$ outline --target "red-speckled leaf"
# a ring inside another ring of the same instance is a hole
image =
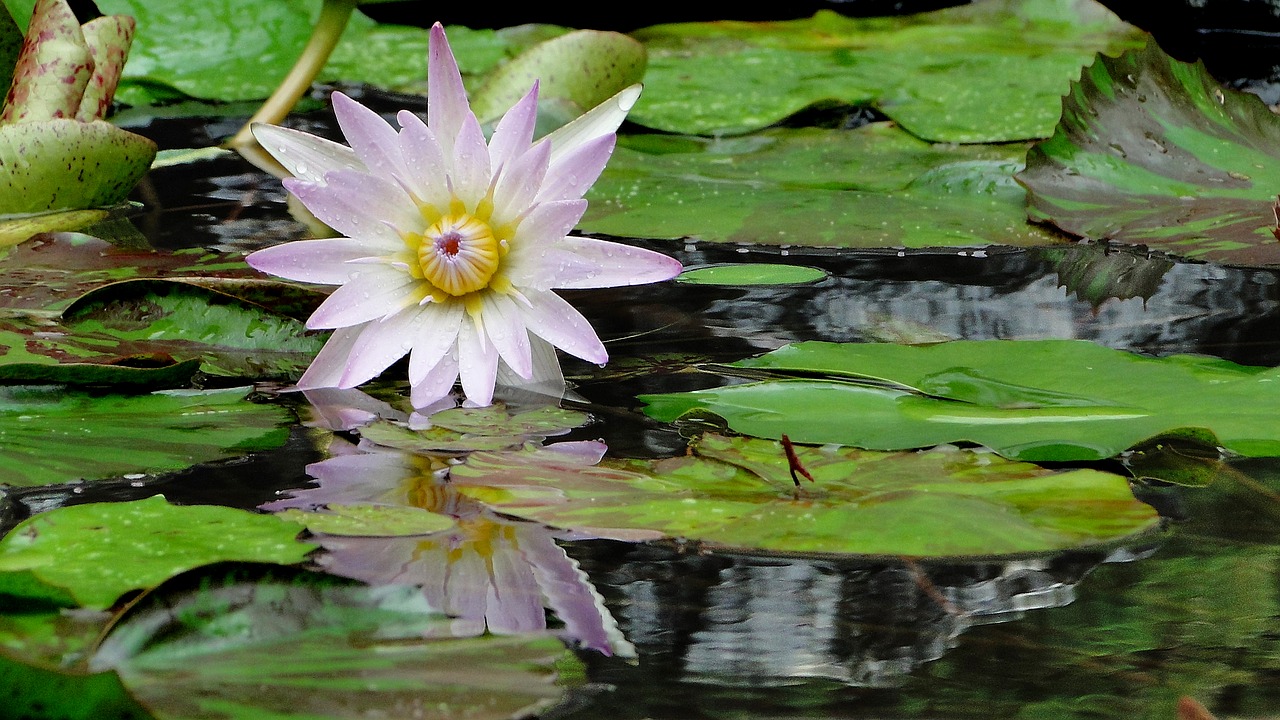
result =
[[[10,86],[0,118],[0,124],[39,122],[56,118],[75,118],[84,91],[93,72],[93,59],[78,21],[65,0],[40,0],[36,3],[14,73],[14,81]],[[0,212],[22,212],[2,210]]]

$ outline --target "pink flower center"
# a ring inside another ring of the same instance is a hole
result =
[[[451,296],[461,296],[486,288],[498,269],[501,258],[500,244],[488,224],[467,213],[445,215],[425,232],[423,241],[418,247],[418,259],[424,278],[436,288]]]

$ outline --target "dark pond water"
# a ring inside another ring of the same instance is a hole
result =
[[[1128,547],[1008,560],[926,563],[725,554],[690,545],[579,541],[566,543],[637,651],[636,659],[609,659],[584,651],[590,683],[553,714],[571,718],[890,717],[962,718],[1169,717],[1179,695],[1194,695],[1227,716],[1270,717],[1280,713],[1280,463],[1252,460],[1224,465],[1210,488],[1138,488],[1170,520],[1167,531]],[[664,456],[682,453],[685,441],[676,429],[636,413],[636,394],[707,387],[723,380],[709,373],[670,372],[690,360],[731,361],[799,340],[857,341],[956,338],[1084,338],[1115,348],[1151,354],[1202,353],[1249,364],[1280,365],[1280,277],[1276,272],[1203,265],[1094,246],[925,252],[852,252],[727,246],[675,241],[639,243],[674,255],[687,265],[752,260],[791,262],[822,268],[830,277],[814,285],[762,289],[704,288],[668,283],[660,287],[598,291],[571,296],[608,343],[614,368],[638,362],[642,371],[578,384],[581,403],[598,421],[570,438],[603,438],[616,456]],[[306,235],[286,211],[279,181],[233,155],[153,173],[135,196],[147,206],[133,220],[155,246],[246,250]],[[310,482],[304,466],[323,457],[311,430],[299,426],[283,449],[141,482],[121,479],[79,488],[43,488],[17,492],[9,521],[59,504],[142,498],[162,491],[173,502],[254,507]],[[141,129],[168,147],[208,145],[238,125],[234,118],[153,122]],[[333,134],[326,115],[319,111],[303,122],[306,129]],[[568,364],[570,377],[588,369]]]

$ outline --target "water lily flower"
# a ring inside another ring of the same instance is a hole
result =
[[[399,130],[342,93],[333,93],[334,112],[350,147],[288,129],[265,125],[254,126],[258,141],[295,176],[284,184],[311,212],[346,237],[298,241],[254,252],[246,260],[259,270],[293,280],[341,286],[310,316],[308,328],[336,330],[298,384],[301,389],[356,386],[370,380],[408,353],[413,405],[422,408],[448,395],[458,378],[471,403],[489,405],[496,383],[535,386],[556,394],[564,387],[554,347],[593,363],[605,363],[608,353],[585,318],[552,290],[632,285],[666,280],[681,272],[680,263],[661,254],[616,243],[568,235],[586,209],[585,192],[599,175],[614,147],[616,129],[639,95],[639,86],[630,87],[554,133],[533,142],[538,84],[499,120],[488,142],[468,102],[461,78],[441,25],[431,28],[426,122],[406,110],[398,114]]]

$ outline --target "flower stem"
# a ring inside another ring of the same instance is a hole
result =
[[[359,0],[324,0],[318,21],[306,46],[287,76],[253,116],[228,143],[231,147],[249,145],[255,142],[249,127],[256,122],[277,124],[283,120],[310,86],[325,64],[341,36]]]

